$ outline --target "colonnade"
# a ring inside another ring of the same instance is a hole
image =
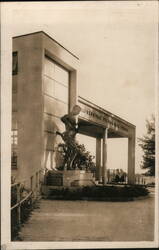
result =
[[[102,180],[103,185],[107,184],[107,146],[108,132],[108,128],[105,128],[103,134],[103,138],[97,137],[96,140],[96,180],[100,181],[101,182]],[[128,136],[128,184],[134,184],[135,182],[135,133],[134,135],[133,133]]]

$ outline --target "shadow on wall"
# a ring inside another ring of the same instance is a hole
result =
[[[48,116],[46,120],[45,121],[44,128],[45,126],[45,147],[44,164],[44,168],[51,169],[55,169],[60,163],[61,165],[62,158],[60,152],[57,151],[57,146],[61,141],[61,140],[60,136],[56,135],[56,131],[60,131],[59,128],[56,123],[52,117]],[[59,124],[61,122],[59,118],[59,120]],[[58,118],[56,118],[54,119],[58,119]]]

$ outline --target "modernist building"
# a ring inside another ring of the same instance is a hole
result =
[[[24,183],[28,188],[35,189],[39,187],[39,181],[42,171],[46,168],[52,168],[58,164],[57,157],[58,159],[57,144],[59,143],[60,137],[56,135],[56,130],[64,132],[64,126],[60,119],[60,117],[69,112],[75,104],[78,104],[82,109],[78,119],[80,126],[79,133],[95,137],[96,139],[96,177],[99,181],[102,177],[104,183],[107,182],[106,170],[107,166],[107,138],[111,138],[128,137],[128,183],[134,183],[135,159],[135,126],[117,116],[78,96],[77,90],[78,80],[79,59],[73,54],[44,32],[37,32],[30,34],[24,35],[13,38],[13,76],[12,121],[12,174],[18,180]]]

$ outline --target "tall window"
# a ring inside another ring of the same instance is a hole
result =
[[[18,73],[18,52],[13,52],[12,55],[12,75],[15,76],[15,77],[12,78],[12,123],[11,140],[11,146],[12,151],[11,156],[11,168],[14,169],[12,170],[17,169],[17,150],[18,138],[17,121],[17,112],[14,111],[17,111],[17,77],[15,75],[19,74]]]
[[[68,106],[69,96],[68,97],[69,87],[69,72],[66,70],[61,66],[57,64],[53,61],[51,60],[47,57],[45,57],[45,61],[44,78],[44,93],[56,99],[56,100],[65,104]]]
[[[17,130],[12,130],[12,139],[11,137],[12,148],[11,161],[11,165],[12,169],[17,169],[17,148],[18,138],[18,134]]]
[[[51,59],[46,56],[45,55],[44,68],[44,83],[43,87],[44,99],[44,112],[45,126],[44,131],[45,129],[45,159],[44,163],[45,167],[49,168],[53,168],[55,166],[56,162],[55,156],[54,151],[55,153],[55,147],[54,149],[56,138],[55,132],[56,130],[61,128],[59,127],[62,126],[62,122],[60,120],[61,117],[67,113],[68,113],[69,105],[69,71],[67,70],[62,66],[58,64]]]
[[[17,140],[18,132],[17,130],[12,130],[12,144],[13,146],[17,146],[18,138]]]
[[[12,74],[14,75],[18,74],[18,52],[13,52],[12,57]]]

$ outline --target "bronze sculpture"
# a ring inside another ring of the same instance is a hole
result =
[[[70,113],[65,115],[61,118],[61,120],[65,125],[65,130],[62,134],[58,131],[55,133],[61,136],[67,147],[67,154],[68,158],[66,162],[66,166],[64,166],[64,169],[73,169],[73,162],[76,156],[78,151],[77,146],[78,145],[76,141],[75,137],[78,132],[78,125],[76,117],[80,114],[81,108],[77,105],[75,105]]]

